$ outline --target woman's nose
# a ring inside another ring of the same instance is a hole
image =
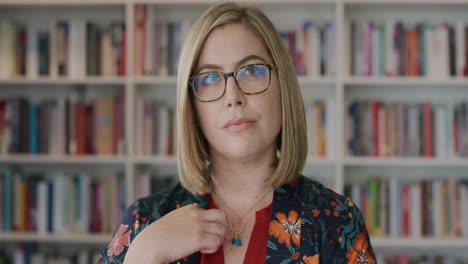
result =
[[[225,96],[224,97],[226,107],[241,106],[245,104],[245,95],[240,89],[235,80],[235,76],[227,76]]]

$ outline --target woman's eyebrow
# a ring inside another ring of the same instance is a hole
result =
[[[257,55],[249,55],[245,57],[237,62],[236,67],[237,68],[249,61],[252,60],[256,60],[254,59],[260,60],[266,63],[266,60],[263,58]],[[217,70],[221,69],[221,66],[214,64],[203,64],[196,72],[198,73],[205,69],[217,69]]]

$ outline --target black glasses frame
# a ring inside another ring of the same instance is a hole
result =
[[[250,64],[239,67],[238,69],[232,72],[226,73],[220,71],[216,71],[204,72],[193,76],[188,79],[189,86],[191,87],[193,92],[199,101],[204,102],[212,102],[218,100],[223,97],[226,91],[227,83],[228,78],[231,76],[233,77],[239,90],[244,94],[249,95],[259,94],[264,92],[269,88],[271,81],[271,74],[272,70],[277,70],[277,66],[270,64],[259,63],[255,63],[257,64]],[[263,90],[258,92],[252,93],[250,93],[243,91],[238,82],[237,77],[238,72],[243,69],[248,67],[255,66],[257,65],[261,65],[266,66],[269,70],[269,78],[267,87]],[[194,83],[193,83],[195,79],[196,78],[202,75],[209,74],[211,73],[216,73],[221,74],[223,77],[224,75],[225,83],[223,92],[218,98],[210,100],[202,100],[198,95],[195,89]]]

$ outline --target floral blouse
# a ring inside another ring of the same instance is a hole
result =
[[[376,260],[364,221],[360,211],[351,200],[328,189],[319,183],[301,175],[292,183],[283,185],[275,190],[272,206],[272,213],[270,219],[265,264],[316,264],[320,263],[329,264],[375,264]],[[121,224],[117,228],[109,245],[102,252],[96,264],[119,264],[123,263],[127,250],[132,240],[149,225],[171,211],[183,206],[197,202],[201,208],[207,208],[208,202],[208,195],[194,195],[178,184],[161,192],[139,200],[127,209],[122,218]],[[200,252],[196,252],[173,263],[187,264],[197,264]]]

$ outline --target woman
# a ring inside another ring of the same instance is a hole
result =
[[[178,72],[178,133],[179,143],[178,158],[180,183],[163,192],[138,200],[126,212],[109,246],[103,250],[98,263],[331,263],[377,263],[360,212],[350,200],[301,175],[307,154],[306,127],[302,97],[293,65],[278,33],[266,16],[256,8],[225,2],[210,8],[194,23],[181,54]]]

